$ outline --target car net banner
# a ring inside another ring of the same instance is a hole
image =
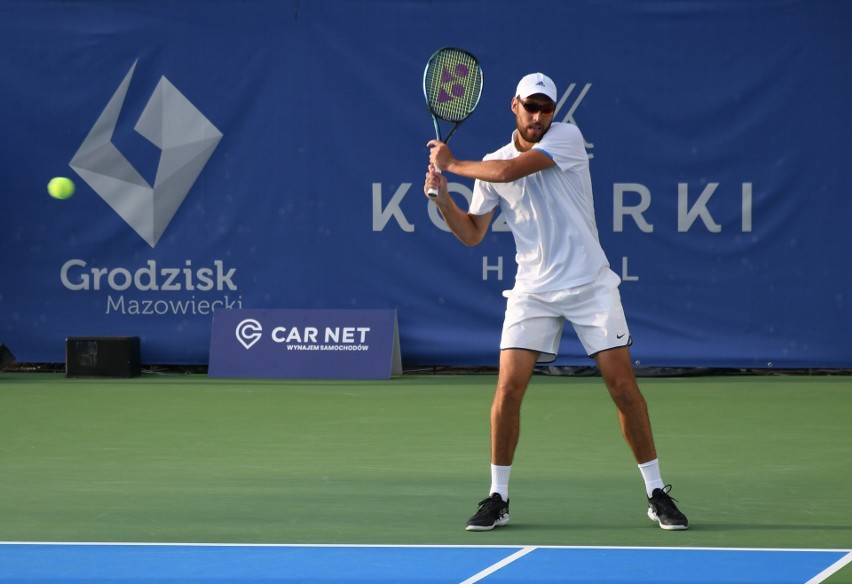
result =
[[[508,106],[520,77],[539,70],[554,78],[560,95],[554,120],[578,125],[589,153],[598,231],[612,268],[622,279],[621,291],[633,338],[632,356],[640,366],[767,368],[832,368],[852,366],[852,351],[843,334],[852,326],[849,306],[852,274],[845,256],[852,245],[851,165],[852,83],[844,57],[852,53],[852,3],[826,0],[727,2],[625,1],[546,3],[530,31],[517,21],[517,3],[419,0],[282,2],[62,2],[6,0],[0,17],[2,212],[0,216],[0,340],[23,362],[63,362],[65,338],[73,336],[139,336],[144,364],[208,364],[213,315],[228,310],[392,310],[397,312],[403,365],[496,365],[506,290],[514,286],[514,242],[499,211],[483,243],[470,249],[457,241],[422,191],[433,127],[422,94],[423,67],[440,46],[459,46],[479,57],[485,74],[482,100],[450,144],[458,158],[475,160],[509,142],[515,121]],[[591,363],[568,327],[556,364],[582,365]],[[56,175],[72,178],[77,191],[64,201],[48,197],[45,185]],[[452,195],[466,208],[473,182],[448,174]]]
[[[402,374],[397,317],[393,310],[334,310],[236,309],[215,312],[213,320],[208,373],[212,377],[306,379],[386,379]]]

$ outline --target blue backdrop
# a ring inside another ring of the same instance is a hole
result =
[[[139,335],[145,363],[201,364],[208,360],[212,311],[230,308],[321,308],[398,309],[403,364],[495,365],[504,301],[500,293],[514,283],[514,244],[499,220],[481,246],[466,249],[447,231],[421,191],[432,127],[422,96],[422,70],[429,55],[442,45],[462,46],[481,58],[486,84],[479,108],[452,140],[457,156],[476,159],[508,141],[514,122],[508,105],[519,77],[540,70],[553,77],[563,97],[555,119],[576,122],[588,143],[600,235],[614,270],[619,273],[638,363],[649,366],[774,367],[852,367],[849,266],[852,102],[852,3],[832,0],[507,2],[502,0],[80,1],[0,0],[0,61],[4,80],[0,103],[0,157],[3,207],[0,219],[0,339],[24,362],[62,362],[65,336]],[[65,202],[48,198],[44,187],[52,176],[73,177],[78,192]],[[559,364],[589,363],[570,332],[563,342]],[[459,200],[470,194],[471,182],[452,179]]]

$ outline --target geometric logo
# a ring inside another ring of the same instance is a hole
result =
[[[246,319],[237,324],[235,331],[236,337],[246,350],[250,349],[255,343],[259,341],[262,335],[262,326],[256,319]]]
[[[154,185],[148,183],[112,142],[113,136],[136,64],[134,63],[72,159],[70,165],[87,184],[153,248],[160,239],[223,136],[219,130],[163,76],[160,80],[133,129],[161,150]]]
[[[573,117],[574,113],[592,86],[592,83],[586,83],[562,120],[564,122],[571,123],[579,127]],[[556,108],[557,115],[559,113],[566,101],[573,92],[577,85],[576,83],[571,83],[567,90],[563,94]],[[595,145],[584,141],[584,145],[587,150],[591,150]],[[590,159],[594,158],[594,154],[591,152],[587,152]]]

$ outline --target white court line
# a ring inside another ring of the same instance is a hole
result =
[[[374,543],[370,544],[330,543],[319,544],[313,543],[240,543],[218,542],[173,542],[57,541],[0,540],[0,545],[69,546],[124,546],[157,547],[223,547],[294,548],[376,548],[393,549],[397,548],[472,549],[517,549],[521,548],[540,549],[591,550],[658,550],[679,551],[684,550],[699,551],[770,552],[829,552],[836,553],[843,552],[848,555],[837,562],[844,566],[852,561],[852,548],[771,548],[749,547],[711,547],[689,546],[623,546],[541,545],[531,546],[523,544],[468,545],[464,544],[388,544]]]
[[[535,547],[524,547],[524,548],[496,563],[492,565],[460,583],[461,584],[473,584],[492,574],[502,568],[510,564],[516,560],[526,555],[536,549]]]
[[[406,548],[463,549],[467,548],[478,549],[552,549],[581,550],[659,550],[678,551],[682,550],[699,551],[787,552],[843,552],[852,556],[852,549],[846,548],[770,548],[748,547],[709,547],[687,546],[581,546],[541,545],[531,546],[524,544],[473,545],[457,544],[375,544],[327,543],[323,544],[303,543],[239,543],[217,542],[113,542],[81,541],[0,541],[0,545],[74,546],[117,546],[204,547],[258,547],[301,548],[379,548],[383,549]],[[839,562],[849,563],[852,559],[848,560],[844,557]]]
[[[129,546],[152,547],[244,547],[267,548],[379,548],[387,549],[406,548],[458,549],[462,548],[521,549],[497,563],[466,580],[460,584],[475,584],[491,574],[533,551],[539,549],[590,550],[599,549],[616,550],[719,551],[748,552],[829,552],[834,553],[845,552],[844,556],[827,568],[809,580],[804,584],[819,584],[852,562],[852,549],[806,548],[753,548],[711,547],[625,546],[560,546],[548,545],[530,546],[506,544],[502,545],[456,545],[450,544],[440,545],[418,544],[409,545],[401,544],[299,544],[245,543],[129,542],[61,542],[27,541],[0,541],[0,546],[28,545],[47,546]]]
[[[852,551],[845,556],[818,574],[813,578],[807,581],[805,584],[817,584],[821,583],[829,577],[837,572],[844,567],[852,562]]]

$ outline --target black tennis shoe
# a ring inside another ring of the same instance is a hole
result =
[[[479,502],[479,508],[475,514],[469,519],[466,526],[466,530],[471,531],[484,531],[491,530],[496,527],[504,525],[509,522],[509,501],[504,502],[501,496],[497,493],[492,493],[491,496]]]
[[[688,520],[684,514],[679,510],[675,504],[675,500],[668,494],[671,489],[671,485],[667,485],[660,489],[654,489],[649,500],[648,517],[653,521],[657,522],[662,529],[667,530],[683,530],[688,529]]]

